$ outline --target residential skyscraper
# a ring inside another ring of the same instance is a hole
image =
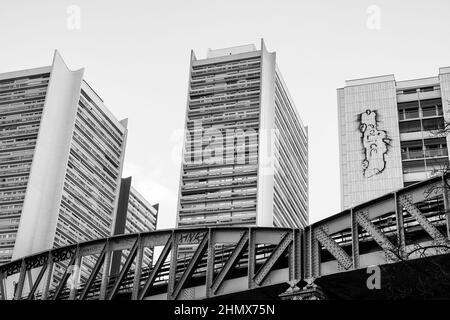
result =
[[[127,120],[118,121],[105,106],[101,99],[83,78],[84,70],[70,71],[56,51],[52,66],[0,74],[0,264],[51,248],[112,235],[113,231],[127,135]]]
[[[443,130],[450,117],[450,67],[440,68],[438,76],[402,81],[396,81],[393,75],[380,76],[346,81],[344,88],[338,89],[338,102],[341,190],[341,206],[345,209],[422,180],[442,171],[448,165],[448,137]]]
[[[262,39],[261,49],[257,50],[254,44],[208,51],[206,59],[197,59],[193,51],[191,57],[185,129],[187,133],[184,142],[177,221],[178,228],[201,226],[228,225],[244,225],[294,227],[305,227],[308,222],[308,160],[307,129],[303,124],[276,63],[276,54],[268,52]]]

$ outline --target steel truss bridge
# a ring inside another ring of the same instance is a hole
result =
[[[329,275],[366,268],[370,266],[398,263],[406,259],[421,259],[426,250],[428,257],[448,253],[450,220],[448,194],[449,176],[439,176],[410,186],[360,205],[313,224],[304,229],[245,227],[224,227],[166,230],[117,236],[80,243],[35,254],[0,266],[0,294],[2,299],[101,299],[134,299],[194,299],[217,298],[250,290],[309,279],[316,279]],[[94,262],[78,285],[67,285],[72,282],[74,266],[80,266],[88,256]],[[151,266],[142,264],[144,248],[159,248],[159,257]],[[111,261],[113,252],[126,252],[127,256],[119,271],[112,275]],[[59,276],[55,276],[56,265],[63,266]],[[191,250],[188,256],[182,254],[187,245]]]

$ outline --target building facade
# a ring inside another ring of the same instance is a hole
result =
[[[346,81],[345,87],[337,90],[338,100],[341,191],[341,207],[345,209],[425,179],[443,171],[448,164],[448,139],[444,129],[449,120],[450,78],[450,68],[440,68],[438,76],[404,81],[396,81],[393,75],[380,76]]]
[[[132,177],[122,178],[120,192],[114,235],[134,233],[147,232],[156,230],[157,226],[157,221],[159,206],[158,204],[152,205],[131,185]],[[128,254],[118,252],[113,254],[112,263],[112,267],[115,271],[112,273],[118,273],[120,269],[120,265],[124,262]],[[144,265],[151,266],[153,257],[153,252],[152,248],[145,247],[144,250],[143,259]]]
[[[205,59],[197,59],[192,51],[191,58],[185,127],[186,133],[184,144],[180,183],[177,222],[178,228],[221,225],[244,225],[294,227],[305,227],[308,222],[308,157],[307,130],[301,120],[276,63],[276,54],[268,52],[262,39],[260,51],[253,44],[209,51]]]
[[[54,247],[109,236],[113,233],[127,134],[127,120],[119,121],[108,111],[101,99],[83,79],[83,69],[70,72],[59,54],[55,52],[52,66],[0,74],[0,242],[0,264]]]

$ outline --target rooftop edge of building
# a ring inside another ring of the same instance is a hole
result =
[[[208,49],[207,52],[206,57],[198,59],[195,54],[196,53],[191,49],[191,59],[194,65],[202,65],[220,62],[236,60],[244,59],[249,58],[256,57],[261,55],[261,51],[265,48],[265,44],[264,39],[261,39],[261,46],[259,50],[255,44],[248,44],[216,49]]]
[[[230,47],[217,49],[213,49],[209,48],[207,51],[206,59],[221,57],[225,56],[238,54],[250,52],[258,51],[255,45],[253,44],[247,44],[245,45],[234,46]]]
[[[14,71],[0,73],[0,81],[8,79],[26,77],[34,75],[49,73],[51,72],[52,66],[51,65],[47,66],[34,68],[31,68]]]
[[[391,81],[395,81],[395,77],[394,74],[389,74],[387,75],[374,76],[370,77],[362,78],[355,79],[345,80],[345,87],[352,86],[362,85]]]
[[[345,80],[345,87],[370,84],[389,81],[395,81],[397,87],[404,88],[417,86],[430,84],[434,82],[439,83],[439,75],[446,74],[450,73],[450,66],[445,67],[440,67],[438,75],[429,77],[424,77],[405,80],[396,81],[394,74],[383,75],[361,78]]]

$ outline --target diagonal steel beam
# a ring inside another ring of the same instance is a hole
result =
[[[69,277],[70,277],[70,273],[68,273],[68,269],[73,265],[76,257],[76,254],[73,254],[67,267],[64,273],[56,290],[52,298],[53,300],[57,300],[59,296],[62,292]]]
[[[26,274],[26,266],[25,259],[22,259],[19,278],[17,285],[17,286],[15,289],[14,296],[14,300],[20,300],[21,298],[25,280]]]
[[[4,278],[3,273],[4,272],[0,271],[0,300],[6,300],[6,296],[5,295],[6,293],[4,285]]]
[[[75,258],[73,274],[74,278],[74,282],[71,287],[70,290],[69,296],[69,300],[75,300],[76,296],[77,296],[78,288],[79,283],[78,282],[80,279],[81,274],[80,273],[80,268],[82,260],[82,257],[78,249],[77,251],[76,258]]]
[[[54,263],[53,258],[51,250],[48,254],[47,263],[47,265],[46,270],[47,268],[45,279],[41,300],[47,300],[49,292],[51,280],[53,275],[53,271]]]
[[[140,284],[142,271],[142,266],[144,250],[144,246],[143,245],[141,236],[139,235],[138,239],[137,250],[136,259],[136,263],[134,271],[133,284],[132,291],[131,300],[137,300],[137,296],[138,298]]]
[[[256,285],[254,281],[255,270],[256,262],[256,232],[253,228],[249,228],[248,254],[247,265],[247,273],[248,285],[248,289],[253,289]]]
[[[447,242],[447,240],[439,231],[436,227],[435,228],[414,204],[413,204],[411,195],[400,195],[398,198],[399,204],[403,206],[408,213],[414,218],[431,237],[434,240],[439,243],[443,244]]]
[[[34,299],[34,295],[45,273],[47,269],[48,265],[46,262],[42,267],[28,295],[28,300],[32,300]]]
[[[32,274],[31,273],[31,269],[27,269],[27,275],[29,288],[32,288],[33,284]]]
[[[342,248],[320,227],[314,228],[314,237],[325,247],[342,266],[347,270],[351,268],[353,264],[352,260]]]
[[[169,299],[177,299],[178,296],[181,290],[185,284],[188,278],[192,275],[205,252],[207,248],[208,242],[208,233],[206,233],[197,248],[197,249],[191,259],[186,269],[183,273],[180,279],[176,285],[172,294]]]
[[[106,242],[99,256],[93,269],[92,270],[90,275],[79,297],[79,300],[85,300],[88,294],[90,289],[96,278],[105,258],[106,252]]]
[[[112,251],[111,248],[112,246],[109,240],[107,239],[105,246],[105,256],[103,266],[102,276],[101,281],[99,295],[99,300],[105,300],[107,295],[107,291],[110,278],[111,266]]]
[[[273,251],[269,257],[260,268],[253,278],[257,286],[262,285],[264,280],[267,276],[271,270],[275,263],[276,263],[292,242],[292,232],[287,232],[277,246]]]
[[[399,259],[394,255],[396,248],[382,232],[365,216],[364,212],[357,212],[355,215],[355,220],[363,229],[367,231],[383,250],[386,254],[386,258],[391,261],[396,261]]]
[[[136,254],[137,253],[139,238],[137,238],[132,248],[131,248],[125,263],[120,272],[118,277],[117,278],[109,295],[107,300],[112,300],[118,291],[120,287],[120,286],[133,262]]]
[[[175,286],[177,270],[178,251],[179,247],[180,233],[174,232],[173,233],[171,239],[172,242],[171,255],[169,270],[169,277],[167,287],[167,299],[170,299],[174,290]]]
[[[241,237],[235,248],[223,267],[217,276],[213,281],[211,288],[212,295],[214,295],[222,285],[225,278],[230,271],[237,263],[241,257],[247,246],[249,239],[249,233],[245,232]]]
[[[443,189],[442,194],[443,192],[444,209],[446,218],[446,225],[447,239],[450,240],[450,212],[449,193],[448,182],[446,179],[445,175],[443,173],[442,178]]]
[[[211,288],[214,276],[215,254],[215,238],[213,233],[211,229],[209,227],[208,232],[208,239],[207,258],[206,277],[205,275],[206,296],[208,299],[211,295]]]
[[[172,247],[172,234],[167,241],[167,242],[162,251],[155,265],[151,271],[138,297],[138,300],[143,300],[144,298],[147,294],[150,287],[153,283],[156,278],[156,277],[164,263]]]

